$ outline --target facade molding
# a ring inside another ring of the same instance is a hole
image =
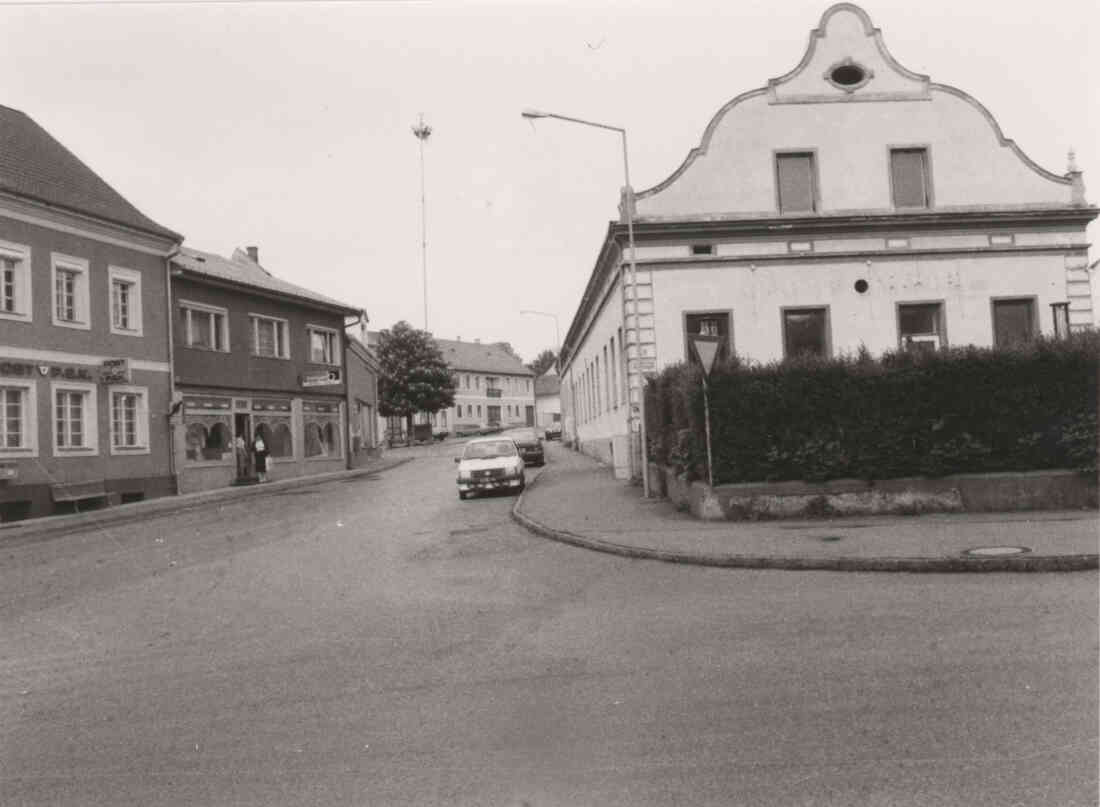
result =
[[[107,356],[72,353],[50,350],[24,348],[6,345],[0,348],[0,361],[8,359],[13,360],[53,362],[63,364],[98,366],[108,359],[119,358],[115,356]],[[170,366],[168,362],[163,362],[130,358],[129,362],[131,369],[152,372],[170,372]]]

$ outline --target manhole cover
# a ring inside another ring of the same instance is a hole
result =
[[[842,540],[844,536],[836,535],[828,535],[824,536],[820,536],[819,540],[826,542],[837,542]]]
[[[1001,556],[1023,554],[1031,551],[1030,548],[1014,546],[990,546],[986,547],[979,547],[966,550],[961,554],[975,556]]]

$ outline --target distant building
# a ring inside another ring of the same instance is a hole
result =
[[[437,414],[433,420],[434,427],[453,431],[468,428],[488,428],[518,426],[534,426],[535,419],[534,373],[503,343],[482,343],[478,340],[471,341],[435,339],[453,375],[455,384],[455,405]]]
[[[347,423],[347,370],[344,347],[346,318],[361,316],[361,310],[275,277],[260,265],[256,248],[238,250],[229,258],[185,247],[172,261],[174,361],[177,388],[182,405],[178,415],[175,445],[182,492],[222,487],[252,478],[251,456],[238,450],[237,440],[249,447],[259,435],[268,447],[269,478],[278,479],[341,470],[348,466]]]
[[[1081,173],[1071,160],[1062,175],[1040,167],[1006,137],[988,110],[965,92],[906,69],[893,59],[865,11],[847,2],[826,9],[801,61],[790,72],[734,98],[715,114],[698,145],[668,178],[635,196],[636,285],[629,282],[625,219],[611,224],[561,351],[564,436],[613,466],[617,476],[640,475],[640,394],[644,376],[675,362],[693,361],[693,336],[719,339],[720,353],[765,362],[803,354],[833,355],[866,349],[876,354],[895,349],[936,350],[949,345],[998,345],[1095,325],[1085,229],[1099,211],[1086,203]]]
[[[183,238],[145,216],[26,114],[0,106],[0,520],[8,521],[175,493],[168,425],[171,391],[168,309],[168,262]]]
[[[538,426],[543,428],[551,424],[561,422],[560,378],[552,369],[535,379],[535,394],[536,422]]]
[[[373,456],[380,444],[380,436],[378,412],[378,392],[379,366],[377,357],[371,348],[357,337],[348,335],[345,359],[347,370],[347,403],[350,451],[349,460],[352,467],[360,466]]]

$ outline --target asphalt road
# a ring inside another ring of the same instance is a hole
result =
[[[0,545],[0,805],[26,805],[517,805],[532,807],[682,805],[1029,805],[1079,807],[1097,804],[1098,586],[1096,574],[916,575],[743,571],[679,566],[600,555],[531,536],[509,520],[510,496],[458,501],[449,445],[414,450],[417,460],[381,474],[31,543]]]

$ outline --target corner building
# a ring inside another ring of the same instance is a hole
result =
[[[167,423],[171,394],[168,308],[168,264],[183,238],[145,216],[26,114],[0,106],[0,326],[0,520],[9,521],[171,494],[176,490]]]
[[[643,377],[673,363],[693,360],[691,337],[702,334],[720,340],[720,353],[766,363],[801,354],[832,355],[859,351],[936,350],[952,345],[998,346],[1043,335],[1056,336],[1095,325],[1085,229],[1098,213],[1086,200],[1082,176],[1072,159],[1061,175],[1038,165],[1002,132],[989,110],[964,91],[910,71],[894,60],[867,14],[854,4],[841,3],[826,9],[800,62],[788,73],[732,99],[713,116],[698,145],[668,178],[633,197],[637,283],[629,282],[626,218],[611,223],[562,349],[563,433],[584,451],[611,463],[619,477],[640,475],[639,409]]]

